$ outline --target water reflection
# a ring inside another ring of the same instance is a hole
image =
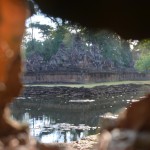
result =
[[[69,143],[69,142],[78,140],[88,135],[95,134],[97,130],[99,121],[100,123],[99,116],[100,116],[107,112],[116,113],[120,108],[125,107],[130,104],[132,99],[137,97],[136,92],[131,94],[123,95],[111,95],[99,98],[92,102],[88,103],[89,102],[83,103],[77,103],[69,102],[69,99],[61,100],[63,99],[52,99],[49,97],[27,98],[23,98],[19,99],[11,105],[13,116],[16,119],[29,124],[31,135],[35,137],[40,141],[45,143],[56,142],[65,142]]]

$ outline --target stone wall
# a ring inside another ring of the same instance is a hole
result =
[[[23,80],[25,84],[30,84],[37,83],[35,84],[48,83],[90,83],[95,82],[93,83],[104,82],[116,81],[133,80],[150,80],[150,73],[146,73],[128,72],[97,72],[93,71],[95,72],[56,72],[38,73],[26,73]]]

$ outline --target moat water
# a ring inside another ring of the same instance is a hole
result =
[[[56,99],[49,97],[39,97],[35,98],[27,97],[20,97],[11,105],[12,113],[12,117],[22,122],[28,123],[30,128],[30,132],[33,137],[40,141],[44,143],[57,142],[64,142],[68,143],[72,141],[76,141],[81,139],[89,135],[96,134],[100,127],[100,116],[108,112],[114,113],[118,113],[119,110],[123,107],[125,107],[130,104],[132,99],[136,99],[138,97],[136,93],[131,93],[133,94],[127,93],[129,94],[117,95],[110,95],[104,96],[94,100],[80,101],[81,99],[76,102],[73,100],[58,98]]]

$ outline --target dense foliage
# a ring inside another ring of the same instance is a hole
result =
[[[150,71],[150,40],[148,39],[146,40],[140,41],[134,49],[136,52],[137,50],[138,56],[138,57],[135,64],[135,68],[139,71],[141,72],[145,72],[146,70],[146,72]]]
[[[44,25],[37,22],[36,23],[32,23],[28,26],[32,29],[32,33],[36,27],[42,35],[41,40],[37,40],[37,39],[33,37],[33,33],[30,34],[30,38],[29,39],[25,41],[26,57],[28,58],[34,54],[34,53],[38,54],[42,57],[44,61],[50,61],[53,57],[55,55],[62,49],[66,52],[69,53],[75,57],[75,54],[71,52],[74,51],[80,51],[81,58],[81,59],[85,59],[85,57],[93,57],[92,62],[95,58],[95,66],[97,63],[97,69],[100,64],[110,64],[108,65],[104,65],[109,67],[122,69],[125,68],[132,68],[133,66],[133,61],[131,52],[129,42],[121,39],[117,34],[103,30],[98,32],[93,32],[79,26],[70,24],[68,21],[63,21],[57,20],[57,23],[55,28],[52,27],[48,25]],[[91,56],[83,56],[88,54],[89,51],[90,55]],[[81,53],[83,52],[84,54]],[[97,62],[100,61],[102,62]]]

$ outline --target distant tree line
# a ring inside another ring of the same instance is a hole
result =
[[[96,51],[96,55],[100,55],[96,57],[100,57],[107,62],[108,62],[116,68],[130,68],[134,69],[134,63],[135,61],[135,66],[137,70],[142,71],[146,71],[150,70],[150,57],[149,53],[150,41],[139,42],[138,45],[135,46],[134,51],[138,49],[140,49],[141,53],[141,57],[134,61],[133,58],[132,52],[130,48],[130,43],[127,41],[120,38],[120,36],[112,32],[105,31],[105,30],[97,32],[93,32],[89,30],[86,28],[81,27],[77,25],[73,25],[68,21],[64,21],[59,19],[55,19],[53,18],[56,24],[55,28],[48,25],[41,24],[37,22],[33,23],[30,23],[29,26],[32,30],[34,33],[34,29],[39,29],[39,31],[42,35],[41,40],[36,40],[38,39],[34,38],[32,33],[27,33],[24,39],[24,45],[26,52],[25,54],[28,60],[34,53],[39,54],[45,62],[50,61],[58,52],[63,46],[63,52],[64,50],[67,54],[75,49],[77,49],[80,51],[92,51],[92,52]]]

